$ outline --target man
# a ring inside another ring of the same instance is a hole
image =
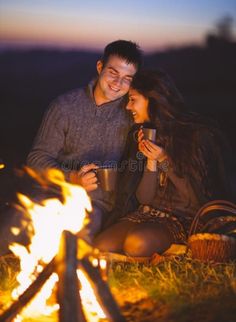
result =
[[[102,191],[98,185],[96,176],[93,170],[99,165],[117,164],[121,157],[130,125],[130,119],[124,107],[125,101],[124,97],[128,91],[133,77],[141,65],[141,52],[138,46],[131,41],[120,40],[110,43],[105,47],[103,56],[97,63],[98,79],[89,83],[86,88],[77,89],[61,96],[52,102],[44,118],[27,161],[28,166],[38,169],[49,168],[57,168],[62,170],[69,181],[80,184],[89,192],[93,205],[93,213],[90,228],[92,236],[100,230],[103,215],[111,210],[113,205],[113,197],[111,193]]]

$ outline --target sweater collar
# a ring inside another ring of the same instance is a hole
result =
[[[96,84],[97,80],[97,77],[93,79],[88,83],[87,90],[87,92],[88,96],[92,99],[95,105],[97,106],[94,98],[94,88]],[[121,97],[113,101],[111,101],[104,103],[100,105],[99,106],[99,107],[106,106],[106,105],[113,106],[113,105],[115,106],[120,105],[118,104],[122,102],[122,99],[124,102],[124,96]]]

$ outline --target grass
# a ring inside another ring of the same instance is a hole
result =
[[[11,293],[13,289],[17,286],[17,282],[16,278],[20,268],[18,259],[12,255],[8,255],[0,257],[0,313],[6,305],[8,303],[11,301]]]
[[[159,308],[161,316],[155,315],[158,321],[228,321],[236,321],[236,263],[232,262],[227,264],[208,264],[198,261],[194,261],[186,257],[180,259],[175,259],[167,260],[155,266],[146,266],[138,264],[113,264],[112,268],[109,275],[109,283],[118,301],[123,305],[126,305],[119,297],[125,294],[132,302],[132,297],[136,298],[138,293],[143,294],[143,302],[145,299],[151,299],[154,307]],[[141,318],[140,321],[156,321],[154,320],[145,320]],[[166,316],[162,316],[163,308]]]
[[[123,313],[128,321],[143,322],[153,322],[157,321],[162,322],[191,322],[199,321],[216,322],[232,322],[236,320],[236,262],[232,262],[227,264],[208,264],[193,260],[184,256],[177,259],[169,259],[154,266],[149,266],[141,264],[119,263],[111,263],[109,271],[108,282],[115,297]],[[0,308],[10,295],[10,291],[16,286],[16,275],[19,268],[19,262],[12,256],[0,258]]]

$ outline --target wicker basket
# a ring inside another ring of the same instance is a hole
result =
[[[236,259],[236,240],[234,237],[230,237],[224,234],[206,233],[198,233],[196,232],[200,218],[212,211],[223,211],[225,215],[227,213],[232,216],[236,216],[236,205],[230,202],[222,200],[217,200],[208,203],[201,207],[197,213],[194,219],[190,228],[189,236],[188,241],[188,247],[191,251],[193,258],[198,259],[204,261],[221,262],[225,262]]]

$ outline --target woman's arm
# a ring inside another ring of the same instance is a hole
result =
[[[153,143],[148,140],[143,140],[143,133],[140,129],[138,136],[139,145],[139,149],[147,158],[146,168],[145,169],[141,180],[136,192],[136,196],[138,201],[142,204],[150,204],[155,197],[157,188],[157,178],[158,164],[166,159],[167,157],[163,149],[157,145]]]
[[[139,137],[139,148],[142,153],[147,157],[147,165],[145,170],[141,181],[136,192],[136,195],[139,202],[145,204],[150,204],[155,197],[158,188],[159,182],[157,179],[157,171],[161,172],[172,184],[175,188],[176,193],[178,194],[181,199],[186,201],[185,204],[194,204],[198,203],[198,197],[190,179],[184,176],[182,177],[176,174],[173,165],[170,164],[168,157],[164,149],[153,143],[147,140],[143,140],[142,132],[140,130]]]
[[[154,198],[156,193],[157,183],[157,171],[150,171],[147,167],[144,171],[143,175],[136,192],[136,197],[140,204],[150,204],[151,202]]]

